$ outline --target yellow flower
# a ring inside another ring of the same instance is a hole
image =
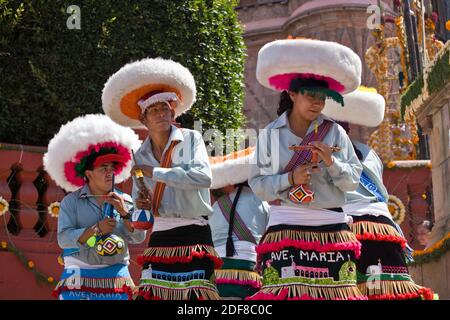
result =
[[[7,242],[6,241],[2,241],[1,244],[2,249],[6,249],[7,247]]]
[[[422,195],[422,199],[426,200],[427,198],[427,196],[424,192]]]
[[[447,30],[450,31],[450,20],[448,20],[445,25]]]
[[[59,202],[52,202],[48,207],[48,212],[52,217],[57,218],[59,216],[60,204]]]
[[[47,279],[47,280],[49,283],[53,283],[54,281],[53,277],[49,276]]]
[[[9,209],[9,204],[7,200],[0,196],[0,216],[1,216],[6,213]]]
[[[32,261],[28,261],[28,268],[33,269],[34,267],[34,262]]]
[[[61,255],[59,255],[57,259],[58,263],[63,266],[64,266],[64,261]]]
[[[395,162],[394,161],[390,161],[387,165],[388,168],[392,168],[396,166]]]

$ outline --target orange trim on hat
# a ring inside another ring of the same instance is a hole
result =
[[[107,155],[102,155],[96,158],[96,159],[93,164],[94,169],[95,168],[102,165],[106,163],[112,163],[116,162],[121,163],[125,163],[125,161],[122,155],[116,154],[105,154]]]
[[[138,120],[141,113],[141,109],[138,104],[139,100],[148,93],[153,91],[174,92],[178,97],[181,102],[182,98],[180,91],[175,88],[165,84],[147,84],[149,85],[142,86],[129,92],[123,96],[120,102],[120,108],[122,113],[126,116],[132,119]]]
[[[232,160],[248,156],[255,150],[255,147],[250,147],[245,149],[237,151],[236,151],[227,155],[223,156],[210,157],[209,160],[210,164],[214,164],[224,162],[228,160]]]

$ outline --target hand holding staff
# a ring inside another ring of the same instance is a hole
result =
[[[294,151],[307,150],[311,150],[312,154],[311,161],[312,165],[312,169],[316,169],[318,167],[319,157],[323,160],[326,166],[329,166],[333,164],[333,161],[330,155],[334,152],[340,151],[342,148],[335,146],[336,147],[331,147],[319,141],[315,141],[307,145],[297,146],[290,146],[289,149]]]
[[[139,190],[138,192],[139,196],[137,200],[136,200],[138,208],[150,210],[151,208],[151,194],[150,190],[146,187],[144,180],[144,173],[142,169],[138,168],[133,168],[132,171],[136,180],[137,185]],[[135,165],[136,166],[137,165],[134,153],[132,149],[132,154]]]

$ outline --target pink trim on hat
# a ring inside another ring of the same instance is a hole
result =
[[[78,187],[84,186],[85,182],[84,178],[77,176],[77,173],[75,169],[76,165],[85,157],[89,155],[94,151],[99,151],[101,147],[110,148],[115,148],[118,155],[122,156],[123,163],[118,163],[115,167],[115,175],[120,174],[126,165],[131,159],[131,154],[129,149],[121,145],[116,142],[104,142],[94,145],[90,145],[87,150],[81,151],[77,153],[74,157],[74,161],[68,161],[64,163],[64,171],[67,181]]]
[[[332,78],[318,75],[310,73],[288,73],[284,74],[280,74],[273,76],[269,78],[269,83],[274,89],[279,90],[289,90],[290,83],[292,79],[299,77],[304,78],[313,78],[318,80],[322,80],[327,82],[330,89],[339,93],[342,93],[345,89],[344,85]]]

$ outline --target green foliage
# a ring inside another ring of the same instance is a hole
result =
[[[201,120],[203,131],[215,127],[225,134],[226,128],[237,129],[244,123],[242,108],[244,91],[243,76],[245,51],[241,29],[234,9],[235,1],[223,0],[177,0],[103,1],[85,0],[79,3],[81,11],[81,29],[67,29],[66,22],[71,15],[65,11],[74,1],[56,0],[31,1],[0,0],[0,111],[0,141],[19,144],[46,145],[62,124],[80,115],[90,113],[101,113],[101,92],[108,77],[125,64],[146,57],[161,57],[175,60],[189,68],[197,82],[197,101],[191,111],[177,119],[184,127],[193,128],[195,120]]]
[[[262,279],[263,285],[267,285],[278,284],[280,280],[280,279],[279,275],[277,271],[274,267],[270,266],[271,267],[266,268],[263,273],[263,281]]]
[[[405,93],[401,96],[401,115],[403,119],[407,107],[418,97],[422,94],[422,92],[424,85],[424,81],[423,74],[421,74],[408,88]]]
[[[430,95],[442,89],[450,80],[450,61],[449,63],[450,55],[450,51],[448,51],[440,57],[436,62],[429,74],[427,80],[428,90]]]

